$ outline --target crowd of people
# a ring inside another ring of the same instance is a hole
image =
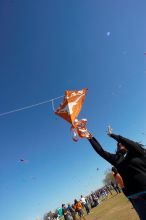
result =
[[[45,216],[44,220],[59,220],[63,215],[64,219],[65,220],[77,220],[77,219],[81,220],[81,219],[85,220],[85,216],[90,214],[91,213],[91,209],[98,206],[101,202],[102,201],[108,197],[109,195],[113,195],[113,192],[114,190],[116,194],[123,192],[122,191],[119,185],[118,185],[116,181],[111,181],[111,183],[106,185],[103,187],[93,192],[87,196],[83,197],[85,196],[81,195],[79,200],[75,199],[74,198],[74,202],[72,204],[70,203],[66,204],[62,204],[61,208],[57,209],[54,213],[50,212],[46,215]]]

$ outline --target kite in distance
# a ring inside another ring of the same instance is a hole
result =
[[[29,160],[21,159],[18,161],[22,163],[27,163],[28,161]]]
[[[87,133],[86,125],[87,121],[86,119],[78,120],[77,118],[82,108],[83,103],[85,99],[87,93],[87,89],[83,89],[81,90],[77,90],[71,91],[69,90],[65,91],[65,94],[63,102],[61,103],[59,107],[55,112],[55,114],[56,114],[62,118],[67,121],[71,124],[71,130],[73,133],[74,134],[73,139],[74,141],[78,141],[78,136],[80,136],[82,138],[87,138],[89,135],[88,131]]]

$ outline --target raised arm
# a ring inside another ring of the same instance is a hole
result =
[[[110,153],[104,150],[101,146],[99,142],[93,137],[89,138],[91,139],[88,139],[90,143],[96,152],[98,154],[103,158],[113,165],[116,166],[116,162],[118,158],[116,157],[119,157],[115,154]]]
[[[124,145],[127,149],[129,152],[138,153],[143,154],[144,152],[144,150],[140,144],[136,142],[126,138],[119,135],[112,134],[111,137],[116,140],[120,143]]]
[[[126,138],[119,135],[118,135],[112,133],[112,128],[109,127],[108,130],[107,134],[118,142],[125,146],[128,151],[130,152],[143,154],[144,152],[144,150],[140,144],[136,142]]]

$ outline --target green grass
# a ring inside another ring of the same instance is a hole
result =
[[[90,214],[85,216],[86,220],[139,220],[139,219],[135,211],[132,206],[132,205],[124,195],[123,193],[117,194],[119,195],[113,194],[113,195],[108,197],[106,200],[102,201],[100,205],[95,208],[92,209]]]

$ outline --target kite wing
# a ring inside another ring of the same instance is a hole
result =
[[[63,102],[61,103],[59,107],[54,113],[58,115],[70,123],[73,124],[75,119],[76,119],[80,112],[85,98],[87,93],[87,89],[81,89],[83,90],[79,90],[71,91],[69,90],[65,91],[65,94]]]

